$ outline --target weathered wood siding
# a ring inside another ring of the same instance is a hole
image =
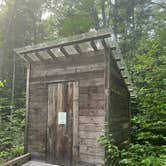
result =
[[[47,118],[47,109],[48,105],[47,96],[47,85],[45,84],[30,84],[29,93],[29,106],[28,115],[27,133],[27,148],[28,152],[32,153],[32,157],[38,158],[41,159],[45,158],[46,144],[46,136]]]
[[[30,77],[28,102],[27,127],[27,136],[26,143],[28,152],[32,153],[32,157],[38,158],[46,160],[47,144],[48,101],[48,87],[50,83],[58,83],[74,81],[75,82],[79,82],[79,110],[78,121],[76,124],[79,128],[72,131],[78,133],[78,140],[72,140],[79,142],[79,153],[74,155],[79,161],[95,164],[101,164],[104,156],[104,150],[97,142],[99,137],[104,134],[105,126],[105,121],[109,121],[108,130],[113,133],[114,138],[120,143],[129,138],[130,125],[129,98],[129,93],[121,75],[114,59],[108,54],[110,62],[105,66],[104,57],[104,51],[97,51],[96,55],[90,56],[92,54],[82,55],[57,62],[48,64],[31,65]],[[109,108],[107,112],[107,108]]]
[[[110,105],[109,110],[110,108],[109,115],[109,127],[110,131],[113,135],[114,139],[116,140],[118,145],[120,146],[122,143],[130,138],[130,117],[129,100],[130,98],[128,90],[122,77],[115,61],[111,55],[110,60],[110,95],[109,97],[110,101]]]
[[[103,72],[103,77],[92,79],[90,78],[85,80],[81,80],[80,83],[80,100],[79,121],[79,132],[80,152],[80,161],[84,161],[95,164],[100,164],[102,163],[102,159],[104,156],[104,149],[97,142],[98,138],[102,135],[104,134],[104,128],[105,114],[104,107],[105,103],[104,96],[104,74]]]
[[[80,86],[79,87],[79,108],[78,127],[79,125],[78,134],[78,139],[80,147],[79,150],[79,160],[91,163],[101,163],[102,158],[104,154],[104,150],[98,145],[97,140],[99,136],[103,134],[104,126],[104,119],[105,115],[104,110],[104,67],[105,69],[104,60],[104,51],[100,51],[94,56],[89,55],[87,56],[82,55],[76,58],[67,59],[66,61],[61,61],[50,64],[31,65],[30,79],[29,90],[29,101],[27,134],[28,136],[27,138],[28,152],[32,153],[32,157],[37,157],[44,160],[46,159],[47,143],[47,130],[48,96],[48,85],[51,83],[55,83],[67,81],[78,81]]]
[[[65,82],[61,83],[51,84],[48,87],[48,107],[47,138],[47,162],[62,165],[72,165],[72,155],[73,143],[78,144],[74,142],[76,136],[77,137],[78,137],[77,132],[77,126],[73,126],[78,120],[78,101],[77,97],[78,91],[78,83],[76,82]],[[58,113],[60,112],[65,112],[66,114],[66,124],[58,124]],[[77,116],[77,119],[75,119],[75,116]],[[75,130],[75,132],[72,131]]]

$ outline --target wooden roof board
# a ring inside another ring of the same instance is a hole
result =
[[[37,45],[23,47],[21,48],[15,49],[15,53],[16,52],[19,54],[31,53],[35,51],[42,51],[46,49],[51,49],[59,47],[62,47],[75,44],[78,43],[82,43],[103,38],[107,38],[111,37],[110,29],[105,29],[103,30],[97,31],[85,33],[80,35],[78,35],[71,37],[65,38],[58,40],[50,42],[37,44]]]
[[[24,48],[20,48],[13,50],[22,58],[30,63],[35,62],[42,62],[43,60],[52,59],[52,61],[56,61],[59,58],[64,58],[64,59],[70,56],[71,57],[75,55],[80,55],[88,53],[90,50],[90,52],[94,51],[95,52],[98,50],[105,49],[106,47],[110,48],[114,48],[112,50],[114,58],[116,61],[123,78],[130,92],[132,92],[131,96],[135,96],[136,95],[132,84],[130,76],[120,50],[117,43],[111,39],[111,33],[110,29],[105,29],[103,30],[86,33],[79,35],[50,42],[37,44],[37,45],[22,47]],[[47,52],[47,58],[44,58],[44,54]],[[43,55],[40,57],[33,57],[36,55]],[[30,60],[29,60],[24,56],[28,56]],[[48,57],[49,55],[51,57],[49,58]]]

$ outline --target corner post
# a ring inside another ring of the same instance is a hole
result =
[[[28,153],[28,129],[29,115],[29,101],[30,87],[30,82],[31,68],[31,64],[28,64],[27,67],[27,74],[26,89],[26,111],[25,124],[25,128],[24,143],[24,153]]]
[[[110,130],[109,126],[110,116],[110,87],[111,89],[110,84],[110,76],[111,78],[110,69],[111,71],[110,66],[111,57],[110,59],[111,54],[111,51],[109,47],[106,47],[105,50],[105,70],[104,74],[105,80],[105,124],[106,122],[105,127],[105,135],[108,136]]]

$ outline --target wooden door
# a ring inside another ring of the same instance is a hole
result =
[[[60,83],[52,84],[48,85],[48,116],[47,137],[47,162],[55,164],[65,165],[66,166],[71,166],[76,164],[73,164],[77,161],[78,157],[78,124],[78,96],[79,98],[78,92],[79,94],[78,82],[63,82],[65,83]]]

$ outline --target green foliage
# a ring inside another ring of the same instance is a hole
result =
[[[158,31],[155,37],[150,40],[147,40],[141,43],[141,45],[135,60],[135,64],[132,69],[134,72],[134,79],[136,83],[138,89],[137,108],[137,113],[132,122],[137,127],[136,134],[137,141],[141,142],[150,141],[150,143],[158,145],[166,143],[166,122],[165,124],[166,116],[166,87],[166,58],[165,53],[166,55],[166,49],[165,44],[166,36],[165,29]]]
[[[0,88],[4,86],[3,82],[1,80],[0,83]]]
[[[120,149],[116,146],[116,142],[110,137],[101,137],[99,141],[105,148],[106,152],[105,165],[116,166],[162,166],[166,165],[166,107],[166,68],[166,46],[166,33],[165,28],[159,30],[154,37],[147,40],[143,40],[140,45],[137,56],[135,58],[135,65],[132,66],[133,75],[138,91],[138,95],[137,99],[133,101],[134,107],[132,107],[133,118],[132,119],[132,143],[128,147],[124,149]]]
[[[5,86],[6,82],[6,80],[2,81],[0,79],[0,88],[3,88]]]
[[[60,20],[59,29],[59,34],[62,36],[67,36],[71,35],[80,34],[88,31],[92,28],[93,28],[95,23],[90,11],[92,10],[91,8],[94,1],[90,0],[86,0],[82,1],[79,1],[79,3],[77,2],[75,7],[71,12],[71,9],[70,8],[67,14],[69,16],[64,18],[65,19]]]
[[[154,146],[147,142],[148,143],[142,144],[130,144],[127,148],[121,149],[117,146],[115,140],[112,139],[112,135],[108,136],[110,137],[102,136],[100,137],[99,142],[105,149],[105,155],[106,157],[104,159],[105,166],[149,166],[162,166],[166,165],[166,146]]]
[[[0,136],[0,160],[7,160],[22,153],[24,118],[24,109],[18,109],[25,107],[25,80],[26,70],[17,56],[15,63],[13,57],[13,49],[22,46],[59,38],[59,36],[69,36],[89,31],[89,29],[94,28],[99,29],[111,26],[114,34],[121,46],[121,49],[130,67],[138,92],[138,98],[132,102],[132,111],[133,115],[132,124],[132,141],[134,143],[129,146],[128,151],[123,152],[116,147],[113,140],[108,140],[102,138],[105,144],[108,160],[111,160],[112,165],[119,164],[126,164],[151,165],[157,165],[155,162],[165,161],[165,154],[161,150],[166,141],[165,131],[166,127],[165,121],[166,99],[166,60],[165,56],[166,52],[166,30],[162,28],[165,27],[165,2],[157,1],[153,3],[149,0],[113,0],[64,0],[60,1],[46,0],[6,0],[0,9],[0,78],[7,81],[6,86],[0,81]],[[13,74],[15,75],[15,92],[14,105],[11,106],[11,100],[12,82]],[[15,73],[13,73],[13,62],[17,68]],[[44,19],[41,16],[49,14],[51,15]],[[156,24],[160,29],[156,35]],[[153,154],[152,151],[161,152],[161,154]],[[141,151],[146,154],[140,156]],[[118,162],[120,157],[121,163]]]
[[[103,147],[104,145],[105,150],[106,154],[105,152],[105,157],[104,161],[106,166],[110,166],[108,165],[113,166],[118,165],[120,158],[121,152],[117,146],[115,144],[115,140],[112,139],[112,135],[108,135],[110,136],[108,138],[104,136],[101,136],[99,140],[98,141]]]
[[[24,149],[23,146],[16,146],[9,149],[4,150],[6,151],[0,151],[0,164],[4,163],[4,162],[19,156],[23,154],[24,153]]]
[[[7,121],[3,120],[3,124],[1,121],[0,132],[0,164],[4,162],[20,155],[23,154],[24,150],[23,148],[24,128],[25,120],[24,122],[25,113],[25,109],[16,109],[18,110],[13,110],[12,119],[10,115],[10,121]]]

